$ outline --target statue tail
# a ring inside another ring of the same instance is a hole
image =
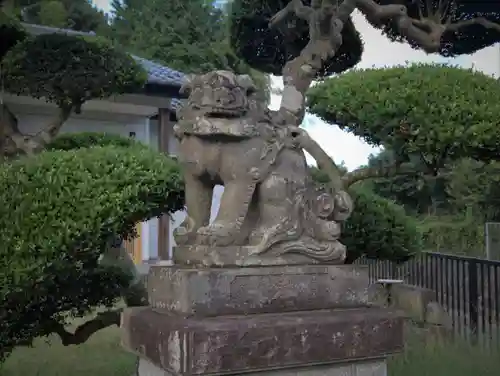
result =
[[[345,221],[350,215],[353,209],[353,204],[352,200],[345,190],[339,169],[335,163],[321,147],[317,142],[313,140],[305,130],[297,128],[292,131],[292,136],[297,139],[298,144],[313,157],[316,161],[319,169],[323,170],[327,175],[330,181],[328,185],[332,199],[334,199],[335,205],[332,215],[334,220],[339,221]]]

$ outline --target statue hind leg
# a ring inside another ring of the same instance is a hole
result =
[[[273,238],[281,238],[282,240],[293,239],[300,237],[302,229],[301,222],[296,213],[298,204],[294,201],[296,197],[305,191],[308,171],[305,157],[301,150],[288,149],[284,149],[280,152],[272,171],[259,186],[259,194],[258,198],[259,212],[259,216],[258,225],[253,230],[250,237],[250,241],[252,245],[256,245],[269,244],[268,239]],[[278,237],[274,236],[279,233]]]

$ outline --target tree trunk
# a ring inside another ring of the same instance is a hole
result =
[[[6,160],[13,159],[20,156],[28,156],[36,154],[42,151],[53,139],[59,132],[61,128],[71,114],[72,106],[60,107],[55,118],[51,121],[37,133],[33,135],[25,134],[21,132],[18,126],[18,120],[6,105],[2,103],[0,106],[0,159]]]
[[[354,10],[358,9],[372,24],[379,25],[392,21],[397,25],[400,33],[416,43],[428,53],[436,52],[440,49],[441,37],[446,30],[459,27],[464,27],[471,23],[482,24],[480,19],[470,21],[463,25],[459,24],[444,25],[433,23],[429,19],[421,20],[416,20],[409,17],[405,6],[397,4],[380,5],[372,0],[345,0],[338,6],[334,0],[313,1],[310,6],[305,6],[301,0],[292,0],[270,20],[269,27],[277,28],[285,24],[287,18],[292,14],[308,23],[310,40],[299,56],[285,64],[282,72],[284,88],[279,112],[282,116],[286,124],[300,125],[305,115],[305,99],[306,93],[315,77],[326,61],[333,57],[342,44],[342,29]],[[427,27],[423,29],[421,23],[426,22]]]

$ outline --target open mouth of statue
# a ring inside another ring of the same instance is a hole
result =
[[[207,108],[206,115],[207,116],[214,118],[239,117],[246,113],[246,111],[241,108],[216,107],[209,107],[211,108]]]

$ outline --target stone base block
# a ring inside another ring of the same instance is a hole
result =
[[[364,359],[384,358],[391,354],[401,351],[403,346],[403,320],[399,313],[380,308],[306,311],[276,314],[239,315],[199,318],[188,318],[173,314],[159,313],[148,307],[126,309],[122,317],[123,346],[171,375],[236,375],[248,372],[268,372],[280,370],[290,370],[312,366],[339,363],[347,364]],[[357,369],[358,376],[373,375],[360,373]]]
[[[180,264],[198,267],[250,267],[265,266],[288,265],[319,264],[323,265],[328,262],[321,260],[316,260],[310,257],[296,253],[288,253],[281,255],[263,255],[256,253],[255,246],[238,246],[216,247],[196,245],[190,246],[178,246],[173,248],[173,258],[176,264]],[[339,259],[334,259],[331,264],[339,264]]]
[[[306,368],[292,369],[285,369],[265,372],[249,373],[245,373],[246,376],[387,376],[387,368],[385,360],[374,361],[354,362],[347,364],[343,363],[324,366],[311,366]],[[137,371],[135,376],[173,376],[173,374],[158,367],[144,359],[140,359],[138,365]]]
[[[347,265],[338,266],[330,265],[315,265],[244,268],[218,268],[196,269],[174,266],[151,265],[148,280],[148,288],[151,305],[158,310],[170,311],[185,315],[206,316],[284,312],[323,309],[368,307],[368,289],[369,282],[364,274],[360,274],[359,270]]]

